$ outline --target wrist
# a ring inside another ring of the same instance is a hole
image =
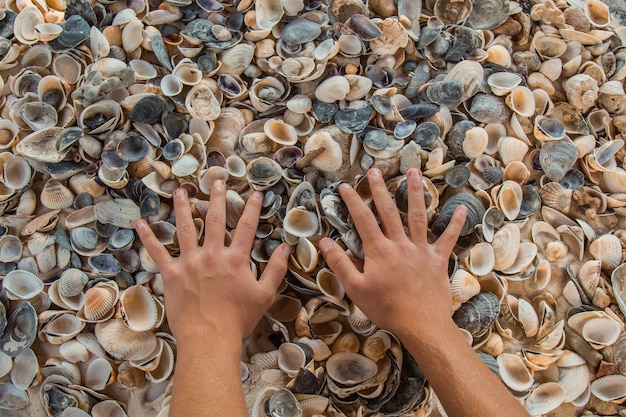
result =
[[[399,339],[406,344],[415,339],[420,340],[428,340],[434,343],[445,342],[446,338],[452,333],[460,333],[458,327],[453,321],[451,316],[443,316],[437,317],[421,317],[417,320],[403,321],[396,331]]]
[[[210,349],[222,351],[237,352],[238,358],[243,338],[241,333],[236,326],[229,326],[224,323],[218,324],[209,322],[201,325],[197,325],[179,326],[173,333],[176,340],[178,352],[183,353],[187,352],[192,353],[197,350],[205,353]]]

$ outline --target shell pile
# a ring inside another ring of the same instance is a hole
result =
[[[235,227],[251,190],[263,191],[265,199],[251,260],[258,271],[282,240],[294,248],[289,271],[271,309],[244,346],[241,381],[253,417],[437,415],[444,412],[419,368],[394,335],[378,328],[348,299],[337,277],[325,265],[316,245],[323,236],[335,238],[356,261],[363,258],[361,242],[337,190],[338,181],[351,182],[366,202],[372,201],[364,171],[379,167],[404,218],[407,210],[406,171],[421,168],[432,238],[443,232],[456,206],[467,205],[469,214],[449,268],[456,322],[478,353],[533,416],[553,412],[622,415],[626,389],[626,267],[622,264],[626,242],[626,97],[626,31],[601,0],[397,0],[96,0],[5,0],[0,7],[0,274],[2,281],[0,311],[0,409],[43,409],[48,416],[126,416],[130,390],[145,390],[144,411],[168,415],[168,385],[175,367],[176,342],[168,332],[161,276],[132,229],[135,220],[146,217],[161,243],[173,254],[179,253],[170,198],[175,187],[185,187],[191,196],[196,225],[201,236],[211,184],[219,178],[227,181],[228,232]]]

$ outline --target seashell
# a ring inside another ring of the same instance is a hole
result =
[[[283,221],[283,227],[285,231],[296,237],[308,237],[318,233],[319,227],[319,220],[318,215],[314,212],[309,211],[302,207],[296,207],[288,211]]]
[[[611,402],[620,402],[626,395],[626,380],[623,375],[616,374],[618,375],[607,375],[593,381],[590,386],[592,394],[602,401]]]
[[[604,27],[608,26],[611,22],[611,17],[609,7],[605,4],[600,1],[596,0],[586,1],[584,8],[584,11],[591,24],[596,27]]]
[[[119,299],[119,305],[122,318],[129,328],[138,332],[150,330],[157,324],[157,306],[152,295],[148,291],[145,287],[138,285],[134,285],[123,291]]]
[[[488,55],[485,61],[507,68],[511,67],[512,62],[511,55],[509,51],[504,45],[495,45],[488,47],[486,51]]]
[[[43,283],[36,275],[24,270],[15,270],[8,273],[3,280],[3,287],[7,292],[9,297],[13,299],[22,299],[27,300],[32,298],[43,291]]]
[[[509,72],[497,72],[492,74],[488,77],[487,82],[491,89],[492,93],[498,96],[502,96],[506,95],[511,92],[511,90],[518,86],[521,82],[522,78],[517,74]]]
[[[84,287],[87,283],[88,279],[87,275],[78,269],[73,268],[69,268],[62,273],[58,285],[58,291],[60,296],[67,297],[73,297],[78,295],[82,292]]]
[[[85,291],[85,300],[83,308],[78,313],[78,318],[87,322],[102,322],[111,318],[114,313],[114,308],[119,298],[119,290],[116,284],[106,285],[106,283],[98,284]]]
[[[169,97],[174,97],[181,93],[183,89],[183,84],[180,79],[180,78],[174,75],[170,74],[166,74],[161,80],[160,85],[161,90],[163,94]]]
[[[6,234],[0,238],[0,262],[14,262],[19,260],[22,256],[23,245],[20,239],[13,235]]]
[[[138,369],[133,367],[127,362],[123,362],[118,366],[117,373],[117,381],[122,385],[128,388],[139,388],[145,385],[146,379],[144,371]]]
[[[453,303],[453,307],[458,307],[480,292],[480,285],[477,279],[470,273],[462,269],[457,269],[450,279]]]
[[[263,128],[266,135],[275,142],[281,145],[289,146],[293,145],[297,142],[298,138],[297,132],[294,127],[289,125],[282,120],[278,119],[268,119],[265,123]]]
[[[335,76],[328,78],[319,84],[315,91],[315,98],[326,103],[332,103],[336,101],[345,99],[351,88],[349,81],[344,76]]]
[[[310,161],[310,165],[324,172],[331,172],[340,168],[343,161],[343,156],[340,146],[327,131],[319,131],[310,137],[305,144],[304,149],[305,158],[308,153],[316,153],[317,155]]]
[[[475,95],[471,102],[469,112],[473,119],[485,123],[494,123],[503,122],[508,118],[509,112],[501,99],[495,96],[480,93]]]
[[[493,293],[485,292],[480,292],[461,305],[459,309],[454,312],[453,319],[457,326],[466,330],[475,337],[479,337],[486,333],[491,327],[495,321],[500,311],[499,302],[498,298]]]
[[[568,101],[571,104],[581,111],[585,112],[595,104],[598,98],[599,87],[596,80],[587,74],[576,74],[568,79],[563,83],[563,87],[567,95]]]
[[[59,353],[62,358],[72,363],[87,362],[89,358],[90,353],[81,343],[76,340],[71,340],[66,342],[59,345]]]
[[[451,108],[457,107],[462,101],[464,94],[464,85],[461,81],[455,80],[446,80],[442,81],[436,81],[429,85],[426,91],[429,100],[436,104],[437,104]]]
[[[471,195],[465,194],[457,194],[446,201],[441,209],[438,217],[437,217],[432,225],[433,232],[437,235],[441,234],[449,222],[457,206],[462,204],[469,208],[461,235],[469,234],[473,229],[475,225],[481,221],[485,210],[481,201]]]
[[[534,95],[532,94],[531,90],[526,87],[518,86],[513,88],[505,100],[508,107],[518,114],[525,117],[529,117],[533,116],[535,109]]]
[[[502,353],[497,358],[501,380],[512,390],[522,392],[530,389],[534,381],[534,379],[521,358],[516,355],[508,353]]]
[[[559,140],[564,138],[566,133],[561,123],[557,120],[549,117],[541,116],[537,116],[535,119],[534,128],[533,132],[535,136],[535,138],[541,141],[555,140]]]
[[[564,400],[565,396],[563,387],[557,383],[553,382],[547,382],[539,385],[531,392],[524,402],[525,409],[532,415],[546,414],[560,406]]]
[[[115,373],[109,361],[103,358],[96,358],[89,364],[85,373],[85,378],[84,382],[85,386],[94,390],[102,390],[115,381]]]
[[[466,261],[466,265],[473,274],[480,276],[487,275],[495,267],[495,258],[493,246],[486,242],[482,242],[473,246],[470,250]]]
[[[544,185],[539,191],[543,204],[565,213],[569,211],[572,195],[572,191],[564,188],[561,184],[555,182],[551,182]]]
[[[376,374],[377,370],[376,364],[370,359],[357,353],[347,352],[341,352],[333,355],[329,358],[326,364],[326,370],[329,378],[338,383],[349,386],[358,384],[371,378]]]
[[[95,334],[101,346],[105,349],[107,353],[117,359],[124,360],[135,360],[145,358],[153,352],[157,346],[157,339],[153,332],[136,332],[128,328],[121,319],[114,319],[103,322],[97,323],[95,327]]]
[[[282,176],[282,169],[278,163],[266,157],[260,157],[253,160],[247,165],[246,172],[246,176],[251,186],[257,190],[260,191],[270,187],[278,182]]]
[[[547,141],[542,146],[539,157],[542,170],[552,181],[559,182],[573,166],[577,159],[577,150],[573,143],[564,139],[563,140]]]
[[[620,241],[615,235],[606,234],[599,237],[590,243],[588,249],[590,254],[596,259],[601,261],[603,269],[611,270],[620,265],[622,257],[622,251]]]

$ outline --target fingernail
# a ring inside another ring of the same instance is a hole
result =
[[[457,208],[459,212],[459,213],[463,214],[467,214],[467,207],[463,206],[458,206],[458,208]]]
[[[217,189],[222,189],[224,186],[224,182],[221,180],[216,180],[213,185],[214,188]]]
[[[349,184],[344,182],[339,185],[339,189],[348,190],[351,188]]]
[[[319,244],[319,247],[322,252],[326,252],[332,249],[333,245],[333,243],[331,239],[325,238],[321,240]]]
[[[144,229],[147,225],[147,223],[142,219],[140,219],[135,222],[135,228],[138,229]]]
[[[284,245],[281,249],[282,254],[286,257],[290,255],[291,253],[291,247],[288,245]]]
[[[186,197],[187,193],[185,189],[183,188],[177,188],[174,192],[176,197],[181,198],[182,198]]]
[[[263,194],[262,193],[258,191],[254,191],[250,196],[253,200],[261,200],[263,198]]]
[[[374,169],[370,169],[369,174],[370,177],[373,178],[378,178],[382,175],[381,174],[380,170],[373,168]]]
[[[410,178],[414,179],[418,179],[422,176],[419,174],[421,174],[419,170],[415,169],[411,169],[410,173],[409,174]]]

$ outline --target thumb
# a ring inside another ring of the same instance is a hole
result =
[[[324,238],[319,242],[319,247],[326,262],[332,271],[334,272],[348,292],[357,284],[361,276],[361,274],[349,258],[344,250],[331,239],[329,238]]]
[[[264,286],[273,293],[277,290],[287,271],[288,261],[291,250],[290,245],[283,243],[273,251],[269,261],[260,278],[259,283]]]

